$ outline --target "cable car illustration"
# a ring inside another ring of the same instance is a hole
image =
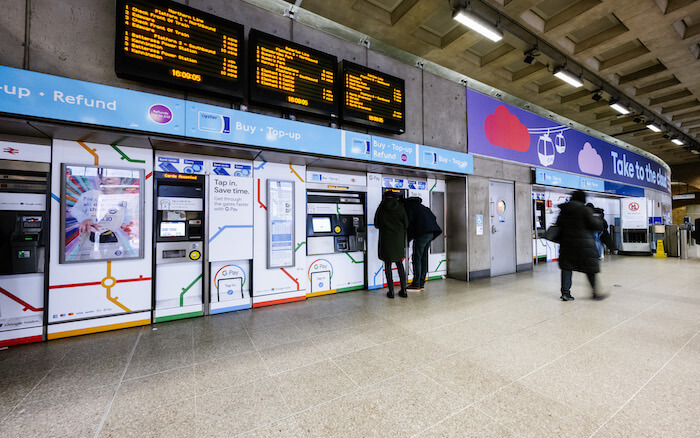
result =
[[[564,153],[566,149],[566,141],[564,136],[562,132],[560,132],[556,135],[555,140],[555,145],[557,153]]]
[[[543,166],[547,167],[553,164],[555,156],[554,144],[549,134],[549,130],[547,133],[540,136],[538,140],[537,148],[539,160]]]

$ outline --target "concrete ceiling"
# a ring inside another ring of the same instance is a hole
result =
[[[666,125],[675,127],[698,143],[700,139],[700,0],[473,0],[474,9],[497,11],[526,29],[540,41],[548,44],[651,112]],[[612,96],[604,91],[599,101],[592,99],[598,86],[589,82],[577,89],[552,76],[551,69],[562,62],[541,54],[533,65],[524,63],[524,53],[532,48],[534,42],[526,42],[510,33],[505,25],[505,39],[495,43],[451,19],[452,6],[460,0],[304,0],[300,7],[410,53],[451,69],[568,118],[655,154],[672,166],[683,165],[697,166],[700,175],[700,157],[673,143],[661,133],[652,133],[634,115],[621,116],[607,105]]]

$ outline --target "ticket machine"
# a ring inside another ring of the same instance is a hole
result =
[[[365,216],[365,192],[336,192],[317,190],[307,190],[307,219],[306,223],[308,271],[311,287],[310,296],[365,287],[363,263],[365,255],[367,226]]]
[[[49,167],[48,163],[41,163],[4,160],[0,160],[0,346],[39,341],[42,339],[44,322],[43,307],[45,296],[45,275],[47,271],[46,243],[48,239],[47,186]]]
[[[205,229],[204,211],[205,175],[177,173],[155,172],[156,199],[155,204],[155,285],[154,304],[156,321],[161,321],[201,315],[203,310],[202,293],[204,262],[203,254]]]

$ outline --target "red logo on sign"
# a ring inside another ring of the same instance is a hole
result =
[[[631,211],[635,211],[639,210],[640,207],[638,203],[635,202],[631,202],[628,207]]]
[[[18,154],[19,152],[19,150],[11,147],[7,147],[2,150],[6,153],[14,154]]]

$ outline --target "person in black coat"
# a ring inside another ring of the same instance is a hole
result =
[[[409,224],[406,212],[398,198],[398,194],[388,191],[384,193],[383,198],[375,214],[374,221],[374,225],[379,231],[378,255],[381,260],[385,262],[385,271],[388,287],[387,298],[394,298],[394,288],[391,264],[395,263],[398,271],[401,287],[399,294],[400,297],[407,297],[406,286],[406,274],[402,261],[404,257],[406,233]]]
[[[571,197],[569,202],[560,205],[560,214],[557,220],[557,224],[559,228],[559,241],[560,245],[559,264],[561,271],[561,299],[565,301],[574,300],[570,293],[572,278],[572,271],[582,272],[586,274],[591,285],[593,299],[601,299],[605,297],[597,292],[595,274],[599,272],[599,254],[594,240],[593,231],[602,231],[604,226],[603,221],[593,215],[593,210],[585,205],[586,196],[583,191],[577,190]]]
[[[425,278],[428,272],[428,259],[429,245],[434,239],[442,234],[442,231],[438,224],[435,216],[429,208],[423,205],[421,197],[409,197],[404,202],[404,207],[409,221],[408,236],[409,243],[413,239],[413,252],[412,256],[413,270],[414,275],[412,283],[407,289],[420,290],[424,290]]]

